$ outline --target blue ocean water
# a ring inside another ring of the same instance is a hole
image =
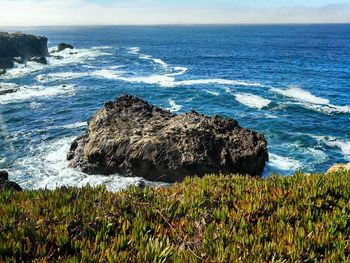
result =
[[[264,173],[265,177],[274,172],[289,175],[300,169],[305,172],[322,172],[335,162],[349,162],[350,155],[350,25],[310,25],[246,26],[214,26],[96,27],[2,28],[1,31],[17,31],[48,36],[50,49],[62,42],[71,43],[77,48],[72,51],[65,51],[62,55],[64,59],[50,58],[47,66],[31,63],[19,65],[0,78],[0,86],[21,88],[17,93],[0,96],[0,169],[9,169],[13,179],[26,188],[55,187],[65,185],[106,184],[109,189],[116,190],[136,182],[140,178],[126,178],[118,176],[89,176],[67,167],[65,157],[72,140],[86,129],[87,122],[104,103],[126,93],[137,95],[165,109],[180,113],[193,109],[202,113],[211,115],[218,114],[237,119],[241,126],[253,129],[263,133],[268,141],[270,160]]]

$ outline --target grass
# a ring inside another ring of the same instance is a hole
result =
[[[46,190],[26,191],[17,193],[8,191],[0,192],[0,261],[34,261],[103,262],[297,262],[350,262],[350,172],[340,172],[329,175],[309,175],[299,174],[289,177],[274,176],[268,179],[264,179],[236,176],[207,176],[201,179],[197,178],[189,179],[167,188],[147,188],[141,189],[134,187],[118,193],[108,192],[104,187],[64,188],[53,191]]]

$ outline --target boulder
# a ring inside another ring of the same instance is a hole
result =
[[[0,76],[6,73],[6,70],[5,69],[1,69],[0,67]]]
[[[74,49],[73,45],[72,45],[65,43],[60,43],[57,48],[58,49],[53,51],[54,53],[56,52],[60,52],[66,49]]]
[[[22,191],[22,188],[16,183],[11,181],[10,182],[8,178],[9,176],[7,171],[0,171],[0,191],[3,190],[9,190],[18,191]]]
[[[132,176],[141,177],[155,181],[173,182],[182,180],[187,176],[201,176],[212,173],[221,173],[225,174],[234,173],[245,174],[257,176],[261,174],[268,159],[267,143],[262,134],[240,127],[237,121],[219,116],[209,117],[193,111],[180,115],[176,115],[152,105],[141,99],[126,94],[113,102],[107,102],[102,109],[97,112],[89,123],[87,131],[81,136],[72,142],[67,158],[70,162],[70,166],[78,168],[87,174],[101,174],[108,175],[116,173],[126,176]]]
[[[0,32],[0,68],[5,69],[13,67],[13,63],[18,60],[24,62],[29,60],[34,57],[45,57],[49,55],[47,44],[48,39],[45,37],[26,34],[20,33],[12,33]]]
[[[350,171],[350,163],[346,164],[335,164],[328,169],[326,173],[328,174],[342,171]]]

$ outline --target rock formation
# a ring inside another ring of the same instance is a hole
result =
[[[102,109],[98,111],[89,123],[87,132],[73,142],[67,157],[72,167],[76,167],[89,174],[103,174],[107,175],[117,173],[127,176],[136,176],[155,181],[176,182],[187,176],[202,176],[209,173],[236,173],[254,175],[260,175],[268,159],[267,144],[263,136],[256,132],[240,127],[237,121],[219,116],[209,117],[193,111],[180,115],[176,115],[149,104],[145,101],[129,95],[125,95],[113,102],[107,102]]]
[[[3,190],[7,190],[22,191],[22,189],[17,183],[10,181],[9,182],[8,176],[8,172],[6,171],[0,171],[0,191]]]
[[[350,163],[346,164],[335,164],[331,167],[328,169],[326,173],[328,174],[341,171],[350,171]]]
[[[23,62],[31,60],[42,63],[42,62],[46,61],[45,57],[49,55],[47,44],[47,38],[45,37],[31,35],[20,33],[14,33],[12,34],[0,32],[0,69],[5,69],[13,67],[15,61]]]
[[[57,53],[62,51],[66,49],[74,49],[73,45],[72,45],[65,43],[61,43],[57,46],[57,50],[54,50],[50,53]]]

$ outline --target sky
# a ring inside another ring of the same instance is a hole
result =
[[[291,0],[287,1],[277,0],[0,0],[0,26],[46,26],[93,25],[129,25],[186,24],[259,24],[282,23],[350,23],[350,0],[330,0]]]

